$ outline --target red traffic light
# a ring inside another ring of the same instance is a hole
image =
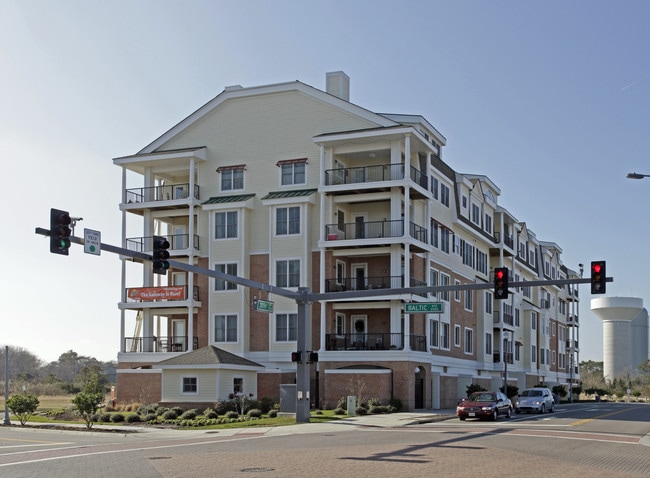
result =
[[[602,294],[606,293],[606,261],[592,261],[591,266],[591,294]]]
[[[498,279],[503,279],[504,274],[503,270],[497,269],[495,273],[495,277]]]
[[[601,271],[601,264],[599,263],[594,263],[592,266],[592,272],[595,273],[600,273]]]

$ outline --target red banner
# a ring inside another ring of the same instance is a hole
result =
[[[171,286],[167,287],[156,287],[134,288],[127,288],[127,298],[131,300],[147,301],[164,300],[185,300],[185,286]]]

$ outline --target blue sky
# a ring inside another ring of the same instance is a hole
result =
[[[572,269],[596,259],[607,259],[608,295],[650,298],[646,239],[650,234],[650,180],[633,181],[625,178],[627,172],[650,173],[647,143],[650,120],[650,3],[645,1],[409,1],[138,1],[4,0],[0,22],[0,156],[4,165],[4,205],[12,221],[2,239],[6,271],[2,278],[3,308],[0,344],[24,347],[49,362],[69,349],[104,360],[115,360],[119,345],[120,264],[115,254],[89,255],[74,245],[68,258],[50,254],[47,239],[34,234],[34,227],[49,227],[49,207],[65,209],[82,219],[75,232],[82,237],[84,227],[102,231],[102,241],[119,246],[121,173],[111,158],[133,154],[232,84],[251,86],[297,80],[324,90],[326,72],[343,70],[351,77],[351,101],[375,112],[421,114],[448,139],[443,158],[458,172],[486,175],[503,190],[499,202],[542,240],[556,242],[563,250],[563,262]],[[589,286],[581,286],[580,360],[602,360],[602,322],[589,311]]]

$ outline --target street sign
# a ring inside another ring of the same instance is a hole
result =
[[[273,313],[274,302],[258,299],[255,302],[255,310],[265,312]]]
[[[101,232],[84,228],[84,252],[90,254],[96,255],[100,255],[101,247]]]
[[[435,302],[433,303],[405,303],[405,313],[443,313],[443,302]]]

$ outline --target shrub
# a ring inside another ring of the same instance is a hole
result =
[[[167,410],[162,414],[162,418],[165,420],[175,420],[178,418],[178,414],[173,410]]]
[[[25,424],[37,409],[40,402],[36,396],[32,395],[15,395],[7,400],[6,404],[9,409],[19,418],[21,425],[25,425]]]
[[[198,415],[198,413],[196,409],[192,409],[184,412],[180,415],[180,419],[185,420],[194,420]]]
[[[401,400],[397,398],[394,398],[389,401],[389,406],[394,410],[393,413],[401,411],[403,407]]]
[[[171,410],[175,412],[177,416],[181,416],[184,412],[183,408],[179,407],[180,406],[176,406],[171,408]]]
[[[72,400],[72,402],[75,406],[77,414],[83,418],[86,423],[87,428],[91,428],[94,422],[94,418],[99,407],[103,400],[103,393],[87,392],[79,392]]]
[[[138,414],[143,415],[147,415],[152,413],[155,414],[158,408],[158,404],[151,404],[147,405],[141,405],[136,411]]]
[[[390,406],[374,405],[370,407],[369,412],[372,414],[386,414],[391,413],[390,410]]]
[[[365,415],[368,413],[368,409],[362,406],[358,406],[356,409],[356,414],[362,416],[360,415]]]
[[[270,410],[269,410],[268,414],[269,418],[276,418],[278,414],[278,410],[274,409]]]
[[[215,410],[208,408],[203,412],[203,416],[207,419],[214,419],[218,418],[218,414]]]
[[[274,407],[274,403],[272,399],[267,397],[262,397],[259,401],[259,408],[262,412],[264,414],[268,414],[270,410]]]
[[[346,410],[340,407],[338,407],[332,412],[336,415],[342,415],[346,414]]]
[[[97,419],[98,422],[102,422],[106,423],[111,421],[111,413],[102,413],[101,415],[100,413]]]
[[[232,401],[220,401],[215,403],[215,407],[214,408],[218,415],[222,416],[223,415],[230,411],[235,411],[235,403]]]
[[[125,416],[123,413],[119,412],[117,413],[113,413],[110,418],[111,422],[116,423],[121,423],[125,421]]]
[[[239,418],[239,414],[235,411],[229,411],[225,414],[225,418],[230,420]]]
[[[141,416],[136,413],[130,413],[130,414],[126,416],[126,421],[129,423],[134,423],[141,422]]]
[[[260,418],[262,417],[262,413],[260,409],[254,408],[252,409],[250,409],[247,414],[250,418]]]
[[[485,391],[487,390],[479,384],[473,383],[466,387],[466,394],[468,398],[472,393],[476,392]]]
[[[143,417],[143,421],[146,422],[152,422],[157,420],[159,416],[154,413],[149,413]]]

